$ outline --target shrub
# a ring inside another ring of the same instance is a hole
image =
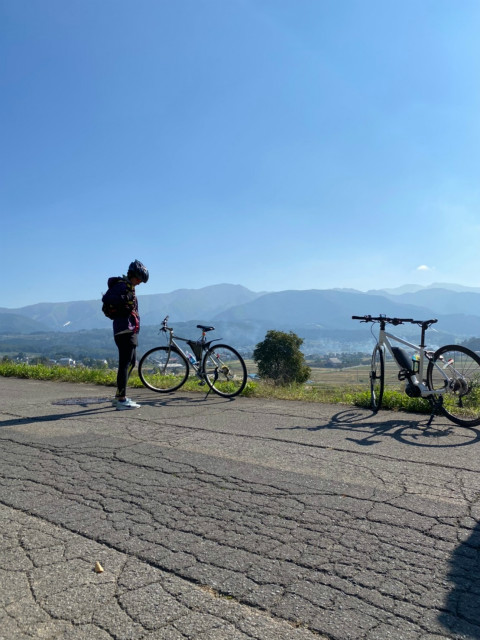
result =
[[[304,340],[292,332],[288,333],[269,329],[264,340],[257,344],[253,353],[253,358],[257,365],[260,377],[270,379],[277,385],[286,385],[292,383],[305,383],[308,379],[312,370],[305,363],[304,354],[299,350]]]

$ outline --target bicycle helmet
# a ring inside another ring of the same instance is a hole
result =
[[[128,275],[138,278],[141,282],[146,283],[149,278],[149,273],[145,266],[138,260],[136,260],[130,264],[128,268]]]

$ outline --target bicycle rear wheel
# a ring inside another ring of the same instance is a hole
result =
[[[430,361],[427,368],[427,383],[430,390],[446,390],[442,393],[443,403],[441,410],[448,419],[457,424],[464,426],[475,426],[480,424],[480,357],[468,348],[458,345],[446,345],[437,350]]]
[[[162,346],[150,350],[143,355],[138,366],[138,374],[143,384],[150,389],[156,392],[171,392],[181,387],[187,379],[189,374],[189,364],[185,357],[178,350],[171,348]]]
[[[382,402],[384,390],[385,369],[384,364],[384,355],[381,347],[377,344],[374,349],[372,355],[370,377],[371,409],[375,412],[379,410]]]
[[[219,344],[211,347],[206,353],[203,360],[202,366],[206,381],[210,388],[218,394],[225,397],[232,397],[236,396],[242,392],[246,384],[247,378],[247,372],[245,363],[239,353],[233,348],[227,345]]]

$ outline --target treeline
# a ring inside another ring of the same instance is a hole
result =
[[[0,355],[14,356],[20,352],[24,353],[30,356],[44,356],[48,358],[57,360],[62,357],[68,357],[82,361],[88,358],[102,359],[117,358],[118,352],[113,339],[112,329],[101,329],[83,330],[76,332],[37,332],[29,334],[0,334]],[[154,347],[165,343],[165,336],[159,334],[159,326],[143,326],[140,333],[138,353],[141,354]],[[217,337],[239,348],[244,353],[246,349],[253,351],[254,343],[248,347],[240,347],[238,343],[243,344],[240,336],[236,336],[231,326],[227,332],[224,324],[218,326],[215,335],[209,334],[211,338]],[[174,328],[180,336],[197,338],[200,334],[194,323],[177,323]]]
[[[0,334],[0,357],[6,355],[13,358],[21,352],[31,357],[43,357],[56,360],[66,357],[84,361],[88,359],[116,359],[118,355],[111,329],[93,329],[74,332],[37,332],[29,334]],[[306,355],[306,360],[310,366],[332,368],[356,366],[365,363],[365,352],[339,352],[335,352]],[[228,323],[219,323],[217,329],[211,337],[222,337],[224,341],[239,349],[244,357],[250,357],[257,343],[261,341],[263,336],[251,343],[246,343],[246,336],[237,331],[238,327]],[[138,353],[141,354],[153,347],[163,343],[164,339],[156,326],[144,326],[141,330]],[[175,328],[179,335],[187,337],[197,337],[199,332],[194,323],[176,323]],[[465,340],[463,344],[474,351],[480,351],[480,337]],[[447,339],[440,344],[448,343]]]
[[[0,354],[12,356],[21,352],[30,356],[34,356],[57,360],[63,357],[68,357],[82,361],[88,358],[103,359],[117,358],[117,350],[110,330],[91,330],[72,333],[50,332],[25,335],[6,335],[0,336]]]

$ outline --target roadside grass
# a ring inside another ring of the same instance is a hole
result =
[[[14,377],[28,379],[84,383],[96,384],[106,386],[116,386],[116,371],[110,370],[99,370],[83,368],[73,368],[57,366],[33,365],[22,363],[9,362],[0,362],[0,376],[7,377]],[[142,386],[139,379],[139,386]]]
[[[248,381],[242,395],[248,397],[280,399],[306,402],[340,404],[366,408],[370,408],[370,392],[366,381],[347,377],[343,380],[337,375],[325,385],[320,384],[304,385],[294,384],[283,386],[278,386],[262,381]],[[39,365],[1,361],[0,366],[0,376],[30,379],[92,384],[109,387],[116,387],[116,371]],[[430,405],[420,398],[409,398],[404,392],[385,388],[381,409],[420,413],[430,413]],[[199,386],[198,379],[192,376],[181,389],[187,391],[205,393],[205,386]],[[143,384],[135,371],[129,379],[129,388],[143,388]]]

